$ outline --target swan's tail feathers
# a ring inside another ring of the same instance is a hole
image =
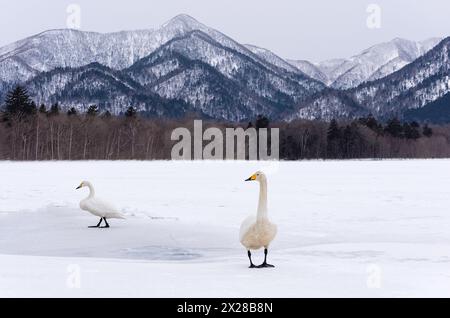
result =
[[[118,212],[117,212],[115,213],[114,213],[108,216],[107,218],[120,219],[126,219],[126,217],[122,214]]]

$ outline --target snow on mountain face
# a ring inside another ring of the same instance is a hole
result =
[[[289,113],[284,114],[283,119],[289,121],[297,119],[319,120],[330,121],[333,119],[342,118],[356,118],[367,114],[367,110],[358,104],[353,97],[346,91],[342,91],[330,88],[305,102],[296,106],[298,107]]]
[[[280,68],[282,68],[290,72],[298,73],[300,71],[299,70],[296,66],[291,64],[285,60],[275,54],[269,50],[252,45],[246,44],[245,47],[251,51],[251,52],[260,57],[264,60]],[[310,75],[304,72],[303,73],[309,76]]]
[[[117,71],[97,63],[93,63],[79,68],[59,68],[49,72],[45,72],[40,74],[25,84],[29,92],[38,105],[43,104],[49,105],[58,102],[63,111],[67,111],[70,107],[74,107],[80,111],[85,112],[90,105],[97,105],[103,111],[107,110],[114,114],[119,114],[124,112],[128,107],[133,106],[137,111],[144,112],[148,115],[157,116],[177,117],[189,109],[185,103],[178,101],[167,101],[154,94],[145,91],[142,86],[135,82],[120,71]]]
[[[163,97],[170,99],[181,99],[187,103],[194,106],[195,110],[205,114],[211,117],[239,121],[251,117],[256,113],[275,114],[267,101],[260,101],[244,91],[237,85],[231,82],[226,81],[216,72],[210,69],[206,68],[204,64],[200,62],[195,62],[188,67],[184,67],[164,81],[158,83],[151,88]]]
[[[59,67],[79,67],[90,63],[97,62],[109,67],[116,69],[121,69],[130,66],[139,59],[145,56],[159,46],[154,40],[152,31],[139,31],[104,34],[89,32],[83,32],[75,30],[54,30],[45,32],[18,42],[11,46],[12,50],[3,53],[0,57],[1,63],[11,64],[11,61],[20,61],[23,65],[20,67],[30,70],[31,76],[37,72],[49,71]],[[5,79],[5,74],[2,74],[2,78]]]
[[[319,81],[327,85],[330,84],[327,76],[319,67],[308,61],[302,60],[287,60],[290,64],[291,65],[295,67],[302,72],[310,77]]]
[[[127,71],[131,78],[139,82],[148,90],[152,91],[167,99],[180,99],[191,105],[197,110],[211,117],[238,120],[249,117],[255,111],[269,111],[260,102],[252,96],[246,95],[242,87],[209,65],[199,60],[192,60],[176,52],[170,50],[170,44],[134,65]]]
[[[130,66],[140,59],[148,55],[165,43],[173,38],[194,30],[201,30],[213,36],[225,45],[235,46],[232,40],[228,40],[218,32],[210,29],[188,16],[180,14],[157,30],[125,31],[121,32],[104,34],[66,29],[47,31],[12,44],[0,49],[0,69],[4,70],[0,74],[0,80],[7,82],[12,82],[28,80],[39,72],[49,71],[59,67],[78,67],[96,62],[114,69],[123,69]]]
[[[220,44],[215,46],[222,46],[245,56],[254,62],[261,64],[269,70],[275,72],[279,72],[281,68],[286,71],[298,74],[304,76],[305,74],[301,73],[294,67],[273,53],[268,50],[249,45],[242,45],[220,32],[204,25],[200,23],[191,17],[186,15],[179,15],[170,21],[154,33],[159,35],[168,41],[161,41],[161,45],[168,42],[172,39],[183,37],[196,31],[203,33],[208,36],[211,40]]]
[[[242,45],[218,31],[208,27],[186,15],[179,15],[156,30],[128,31],[106,34],[70,30],[51,30],[0,48],[0,100],[14,84],[25,83],[38,101],[48,104],[58,101],[65,107],[76,106],[82,110],[91,104],[96,104],[117,114],[133,105],[141,111],[158,116],[182,116],[185,111],[196,111],[211,117],[232,120],[243,120],[259,114],[266,114],[275,119],[315,118],[352,117],[368,112],[383,116],[390,113],[409,108],[419,108],[447,93],[448,82],[445,55],[434,54],[425,65],[415,63],[427,52],[431,52],[439,39],[416,42],[399,39],[374,46],[349,59],[335,59],[314,64],[306,61],[287,61],[268,50],[250,45]],[[414,75],[404,72],[411,64],[415,64]],[[352,88],[360,85],[357,89],[341,92],[339,90]],[[333,88],[328,91],[323,83]]]
[[[148,55],[165,43],[176,37],[183,36],[190,32],[197,30],[205,33],[222,45],[245,55],[252,55],[250,51],[236,42],[221,33],[206,26],[186,15],[179,15],[156,30],[126,31],[104,34],[66,29],[47,31],[9,45],[0,49],[0,69],[6,69],[0,75],[0,80],[7,82],[15,81],[17,79],[26,80],[40,72],[49,71],[58,67],[78,67],[96,62],[114,69],[123,69],[130,66],[140,59]],[[10,71],[13,67],[20,73],[14,78]]]
[[[392,112],[399,112],[409,109],[420,108],[429,103],[445,95],[449,90],[450,62],[449,56],[450,48],[450,38],[446,38],[434,48],[424,55],[395,73],[385,78],[364,84],[354,90],[353,94],[357,102],[378,113],[385,114]]]
[[[365,83],[355,88],[345,91],[340,91],[333,89],[328,90],[320,96],[298,106],[297,110],[293,114],[287,115],[286,119],[291,120],[297,118],[326,118],[330,112],[328,108],[331,100],[337,117],[349,117],[348,109],[355,109],[359,108],[358,115],[371,113],[378,117],[390,117],[394,116],[403,117],[410,109],[419,109],[442,98],[450,92],[450,38],[446,38],[425,54],[396,72],[386,77],[370,82]],[[334,97],[340,95],[339,99]]]
[[[175,37],[146,58],[140,60],[127,69],[115,71],[98,63],[79,68],[59,68],[40,74],[26,83],[27,87],[35,100],[39,103],[51,104],[58,101],[64,109],[70,106],[74,106],[83,111],[91,104],[97,104],[102,108],[116,114],[120,113],[130,106],[136,107],[138,111],[167,116],[168,112],[155,111],[146,94],[153,93],[170,100],[182,100],[192,106],[192,110],[217,118],[232,120],[242,120],[260,113],[276,116],[294,103],[322,89],[323,85],[308,78],[302,74],[290,73],[273,65],[266,67],[268,61],[262,61],[251,53],[230,42],[246,55],[217,42],[208,35],[200,31],[192,31],[182,36]],[[181,116],[185,110],[178,108],[179,112],[170,115]],[[171,26],[171,30],[186,30],[185,25],[180,28]]]
[[[337,118],[353,118],[358,116],[364,114],[364,111],[358,107],[356,107],[350,103],[333,94],[326,94],[319,97],[312,102],[283,118],[288,121],[291,121],[295,119],[319,120],[330,121]]]
[[[276,118],[280,112],[291,107],[297,102],[321,90],[324,85],[310,79],[303,74],[291,73],[274,65],[266,68],[267,60],[263,63],[252,56],[245,55],[228,47],[223,46],[206,34],[200,31],[193,31],[182,37],[175,38],[164,45],[154,53],[143,59],[128,69],[128,74],[135,80],[147,88],[164,97],[181,99],[210,116],[235,120],[239,120],[251,117],[259,113],[270,115]]]
[[[332,87],[342,89],[346,89],[355,87],[364,82],[384,77],[402,68],[424,54],[428,50],[433,47],[432,43],[436,44],[442,39],[433,39],[426,41],[427,46],[419,42],[415,42],[397,38],[392,41],[380,44],[372,47],[364,51],[360,54],[351,58],[336,69],[333,75],[339,75],[333,82]]]
[[[35,83],[30,90],[40,102],[53,102],[58,96],[55,90],[69,87],[65,81],[76,81],[67,69],[59,68],[78,68],[90,63],[98,63],[112,69],[128,72],[150,92],[158,94],[166,99],[181,99],[194,106],[198,110],[213,117],[235,120],[253,116],[255,112],[275,114],[275,109],[288,107],[323,88],[322,84],[311,79],[273,54],[272,60],[268,59],[269,53],[262,57],[223,34],[204,25],[187,15],[179,15],[156,30],[144,31],[135,31],[104,34],[71,30],[59,30],[49,31],[15,43],[0,50],[3,65],[0,83]],[[178,53],[177,58],[170,60],[159,57],[165,62],[149,67],[139,61],[157,51],[167,54]],[[108,103],[94,98],[95,103],[104,104],[105,108],[117,113],[130,105],[130,98],[124,96]],[[44,85],[37,85],[33,79],[43,72],[51,72],[53,77],[53,81],[46,81]],[[108,82],[113,88],[117,83],[107,81],[100,84],[104,91],[112,91],[106,87]],[[89,87],[81,88],[77,81],[79,91],[75,94],[66,93],[71,96],[89,91]],[[188,79],[180,91],[179,86],[181,73]],[[201,67],[190,68],[188,63],[201,62]],[[83,102],[77,102],[80,108],[85,107],[87,101],[82,98]],[[146,104],[138,103],[137,107],[144,111]],[[225,111],[226,107],[233,108],[237,111]],[[206,83],[213,78],[216,82]],[[117,101],[123,101],[122,108]],[[225,105],[219,106],[219,100]],[[229,105],[231,101],[237,105]]]
[[[438,38],[434,38],[419,42],[416,42],[397,38],[392,41],[376,45],[348,59],[335,59],[314,64],[311,63],[307,64],[303,61],[288,61],[292,64],[310,76],[334,88],[341,89],[347,89],[355,87],[364,82],[379,79],[395,72],[424,54],[431,49],[443,39]]]

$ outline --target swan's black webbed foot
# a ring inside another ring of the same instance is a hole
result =
[[[268,250],[266,247],[264,250],[264,262],[260,265],[256,267],[259,268],[273,268],[276,266],[267,263],[267,260]]]
[[[107,218],[103,218],[104,222],[105,222],[105,226],[101,227],[102,228],[109,228],[110,227],[106,219]]]
[[[90,226],[87,228],[99,228],[103,220],[103,218],[101,218],[99,222],[96,226]]]
[[[264,263],[258,266],[256,267],[259,268],[273,268],[276,266],[266,263]]]

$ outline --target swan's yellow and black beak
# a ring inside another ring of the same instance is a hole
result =
[[[256,174],[253,175],[244,181],[252,181],[256,180]]]
[[[83,184],[82,182],[76,189],[76,190],[82,188]]]

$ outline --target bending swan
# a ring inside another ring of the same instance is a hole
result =
[[[85,187],[89,187],[89,196],[80,202],[80,208],[85,211],[87,211],[96,216],[100,217],[99,223],[95,226],[89,226],[89,228],[108,228],[110,227],[106,219],[116,218],[117,219],[123,219],[125,218],[114,206],[95,197],[95,191],[92,184],[88,181],[84,181],[75,189],[79,189]],[[100,226],[103,220],[105,222],[105,226]]]
[[[255,216],[248,217],[242,224],[240,230],[240,243],[247,249],[250,262],[250,268],[254,268],[275,267],[267,263],[267,257],[269,245],[275,237],[277,232],[277,228],[275,224],[271,223],[268,218],[267,201],[267,180],[265,174],[259,171],[258,171],[245,181],[258,181],[260,184],[260,192],[256,218]],[[264,247],[264,261],[261,265],[257,266],[254,265],[251,258],[251,250],[257,250]]]

